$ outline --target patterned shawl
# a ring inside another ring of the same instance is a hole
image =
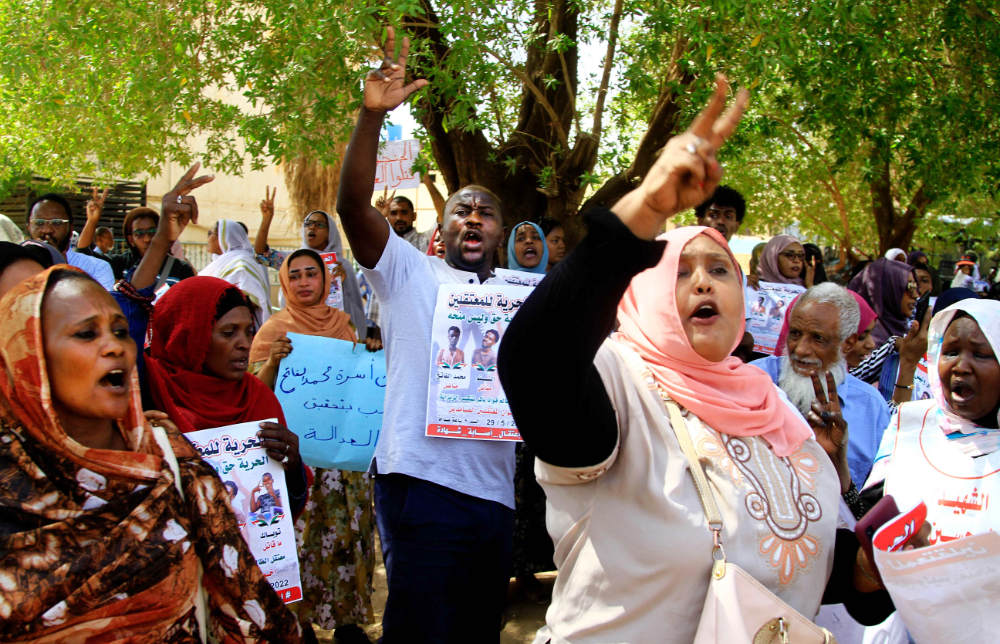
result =
[[[238,531],[221,480],[184,439],[172,431],[167,440],[177,458],[184,495],[182,499],[161,446],[142,414],[136,371],[131,370],[131,401],[126,417],[116,420],[129,451],[90,449],[67,436],[54,410],[44,354],[41,314],[43,295],[52,271],[66,269],[58,266],[22,282],[0,300],[0,549],[0,641],[64,642],[71,641],[131,642],[198,641],[199,628],[195,614],[199,572],[208,595],[210,631],[221,642],[300,641],[298,624],[270,587]]]

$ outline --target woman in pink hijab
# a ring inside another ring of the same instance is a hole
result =
[[[534,290],[507,329],[499,354],[499,374],[522,439],[536,453],[535,473],[547,496],[547,526],[554,543],[558,575],[545,627],[538,632],[535,642],[692,642],[698,627],[712,566],[713,540],[678,435],[686,430],[722,515],[721,539],[726,555],[803,615],[815,616],[822,600],[846,603],[862,622],[876,623],[892,609],[885,593],[854,575],[859,546],[851,533],[835,531],[841,490],[835,466],[809,427],[833,450],[844,449],[831,435],[839,413],[832,404],[806,421],[790,406],[765,373],[730,356],[744,332],[742,274],[724,238],[711,228],[687,226],[657,237],[667,218],[706,199],[722,175],[714,153],[734,128],[746,98],[741,92],[730,111],[721,116],[725,85],[721,80],[712,102],[686,133],[671,139],[641,185],[612,206],[587,212],[590,234]],[[685,422],[673,425],[665,402],[680,405]]]

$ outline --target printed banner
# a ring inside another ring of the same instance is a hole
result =
[[[230,503],[242,534],[265,577],[286,604],[303,599],[293,522],[290,509],[286,504],[288,496],[283,467],[280,462],[269,457],[257,438],[260,422],[278,420],[272,418],[228,426],[191,432],[184,435],[207,462],[215,468],[229,493]]]
[[[385,351],[370,352],[361,344],[356,345],[349,341],[292,333],[287,333],[292,345],[292,353],[281,361],[276,379],[275,390],[290,429],[300,437],[300,452],[305,463],[311,466],[364,472],[369,468],[382,426],[386,380]]]
[[[433,321],[426,436],[489,440],[521,440],[496,371],[496,359],[505,329],[532,288],[523,286],[442,284],[439,289]]]
[[[330,291],[325,303],[329,306],[340,310],[344,310],[344,303],[342,281],[341,276],[336,276],[331,281]],[[320,254],[329,272],[337,265],[337,256],[335,252],[328,252]]]
[[[545,277],[545,273],[534,273],[526,271],[513,270],[509,269],[497,268],[494,270],[495,276],[501,279],[507,284],[534,287]]]
[[[748,309],[749,317],[746,324],[746,330],[754,337],[754,351],[770,355],[774,355],[778,339],[784,319],[786,309],[792,300],[805,291],[805,287],[797,285],[767,282],[761,281],[757,290],[749,289],[745,291],[748,296],[752,293],[756,299],[749,303]]]
[[[1000,535],[993,532],[939,543],[927,547],[889,552],[875,548],[875,562],[897,610],[913,640],[919,644],[944,642],[958,644],[992,641],[1000,629],[1000,584],[996,572],[1000,567]],[[875,536],[876,542],[881,541],[881,529]],[[898,538],[886,538],[894,542]]]
[[[374,185],[374,191],[378,192],[383,190],[410,189],[418,188],[420,184],[420,175],[412,171],[412,165],[419,153],[420,147],[418,139],[383,142],[379,147]]]

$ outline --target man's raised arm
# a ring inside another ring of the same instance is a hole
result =
[[[428,84],[427,80],[419,79],[404,85],[406,60],[409,47],[409,39],[404,37],[399,57],[394,62],[395,42],[394,28],[388,27],[381,67],[369,71],[365,79],[364,98],[358,121],[345,155],[340,181],[337,210],[354,255],[363,267],[372,268],[378,263],[390,233],[388,224],[381,213],[371,205],[377,160],[379,134],[386,113],[398,106],[412,93]]]

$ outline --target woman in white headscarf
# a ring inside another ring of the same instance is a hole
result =
[[[0,214],[0,241],[5,241],[18,244],[24,240],[24,234],[12,220],[5,215]]]
[[[359,339],[366,339],[367,323],[359,285],[355,272],[343,253],[343,245],[339,230],[333,217],[327,212],[320,210],[313,210],[304,217],[302,228],[302,248],[311,249],[321,254],[333,252],[337,258],[337,265],[334,274],[339,277],[341,286],[337,285],[336,280],[331,280],[330,295],[326,304],[342,310],[350,316],[352,324]],[[274,250],[267,245],[267,237],[274,214],[274,193],[266,191],[266,197],[260,204],[262,218],[254,246],[257,261],[265,266],[278,270],[291,252]],[[279,305],[284,306],[283,294],[279,292]]]
[[[208,249],[215,257],[198,275],[216,277],[227,281],[241,289],[258,309],[255,313],[258,326],[268,319],[271,313],[270,306],[270,286],[266,269],[257,263],[246,229],[242,223],[232,220],[222,219],[209,231],[208,242]]]

